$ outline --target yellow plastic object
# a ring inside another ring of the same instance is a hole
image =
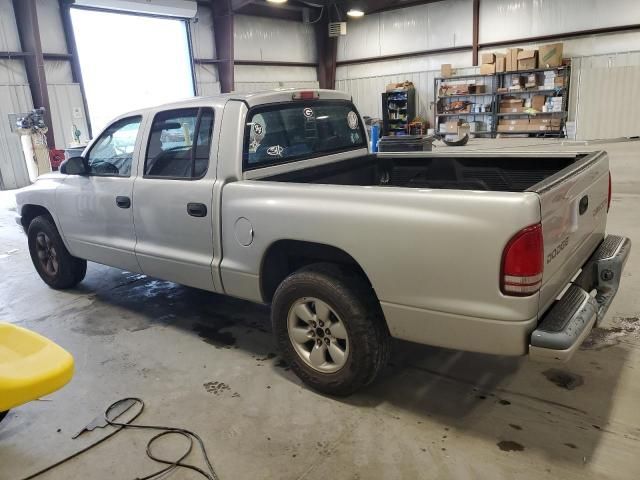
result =
[[[74,370],[74,360],[70,353],[46,338],[32,331],[10,324],[0,323],[0,412],[8,410],[58,390],[71,380]]]

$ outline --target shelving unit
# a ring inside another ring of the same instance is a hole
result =
[[[494,75],[466,75],[447,77],[435,77],[434,82],[434,104],[436,108],[434,127],[439,133],[441,124],[451,118],[461,118],[467,121],[481,120],[485,122],[485,130],[473,132],[471,134],[495,137],[498,134],[502,135],[527,134],[534,136],[564,136],[564,130],[568,109],[568,99],[570,72],[570,66],[560,66],[562,67],[535,69],[523,71],[501,72]],[[510,113],[500,113],[500,102],[505,97],[522,97],[525,101],[534,95],[557,96],[563,96],[561,111],[557,112],[541,112],[535,115],[524,112]],[[556,88],[534,88],[506,91],[497,90],[511,86],[513,76],[526,76],[532,73],[539,74],[550,71],[554,71],[558,77],[562,77],[564,84]],[[558,129],[540,131],[528,130],[498,131],[498,123],[500,119],[519,118],[557,118],[561,120]],[[472,83],[485,85],[486,93],[456,93],[448,95],[441,95],[441,84],[466,84]],[[458,101],[464,101],[466,97],[472,109],[474,104],[485,104],[485,112],[445,112],[452,103]]]
[[[409,130],[408,125],[416,117],[415,94],[415,88],[399,88],[382,93],[383,131],[383,135],[403,135],[408,134]]]
[[[502,97],[522,97],[526,100],[536,95],[543,95],[546,97],[562,97],[561,110],[552,112],[541,112],[535,115],[530,115],[526,112],[518,113],[496,113],[496,133],[507,136],[514,135],[528,134],[539,137],[544,136],[563,137],[568,108],[568,98],[570,74],[570,66],[561,66],[563,67],[543,68],[534,69],[523,71],[509,72],[501,73],[496,75],[497,79],[496,90],[503,88],[508,88],[512,83],[513,76],[523,77],[533,73],[538,76],[542,75],[546,72],[554,72],[556,77],[563,78],[563,85],[552,88],[533,88],[518,90],[510,90],[507,92],[496,92],[498,106]],[[559,125],[555,128],[551,130],[536,131],[528,130],[521,130],[503,131],[497,132],[499,119],[508,119],[511,118],[551,118],[559,120]]]
[[[436,132],[440,132],[440,124],[451,118],[462,118],[468,121],[484,120],[485,126],[482,130],[473,132],[474,135],[493,135],[493,131],[495,102],[495,75],[479,75],[467,75],[444,78],[440,77],[434,79],[434,105],[436,105],[436,111],[434,125]],[[484,85],[485,92],[481,93],[459,93],[441,95],[440,85],[451,82],[460,85],[472,83],[476,85]],[[442,113],[450,108],[454,102],[464,101],[468,97],[470,104],[480,104],[485,105],[485,111],[475,112],[456,112]]]

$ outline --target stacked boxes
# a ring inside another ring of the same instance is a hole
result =
[[[546,105],[546,109],[543,108],[543,111],[550,112],[562,112],[562,109],[563,97],[561,96],[557,97],[549,97],[547,100]]]
[[[517,70],[523,71],[528,70],[536,69],[538,65],[538,50],[524,50],[519,52],[517,56]]]
[[[480,75],[491,75],[496,73],[495,56],[493,53],[484,53],[481,57],[482,62],[480,68]]]
[[[555,71],[545,71],[544,74],[544,79],[543,88],[546,89],[552,89],[556,88],[556,84],[555,83],[557,78],[560,78]]]
[[[546,68],[557,67],[562,65],[563,52],[563,43],[556,43],[554,44],[544,45],[539,48],[539,60],[540,68]]]
[[[523,113],[523,104],[524,100],[517,98],[503,98],[500,103],[500,108],[499,113]]]
[[[518,70],[517,64],[518,60],[518,55],[522,50],[518,48],[511,48],[507,50],[506,58],[505,63],[506,61],[506,71],[514,71]]]

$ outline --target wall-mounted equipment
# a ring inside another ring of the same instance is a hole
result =
[[[329,37],[336,37],[343,36],[347,35],[347,22],[330,22],[328,25],[328,31]]]

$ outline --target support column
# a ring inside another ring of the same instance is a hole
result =
[[[59,0],[59,6],[62,23],[67,47],[67,51],[71,56],[70,60],[73,82],[79,84],[82,98],[86,123],[88,130],[88,138],[93,138],[92,129],[84,84],[80,65],[75,36],[70,13],[70,6],[67,0]]]
[[[216,55],[219,60],[217,64],[218,74],[222,93],[228,93],[234,90],[234,25],[233,12],[231,0],[212,0],[211,5],[213,20],[214,36],[213,40],[216,48]]]
[[[13,0],[13,5],[22,51],[28,54],[24,58],[25,66],[33,102],[35,108],[45,107],[44,119],[49,128],[46,136],[49,149],[55,147],[51,114],[44,64],[44,59],[42,51],[36,7],[36,0]]]
[[[317,56],[318,65],[317,71],[320,88],[327,89],[335,89],[336,75],[337,47],[338,42],[337,37],[328,37],[328,28],[329,16],[324,12],[324,18],[315,25]]]
[[[477,66],[479,62],[478,56],[479,44],[479,20],[480,0],[473,0],[472,39],[472,65]]]

